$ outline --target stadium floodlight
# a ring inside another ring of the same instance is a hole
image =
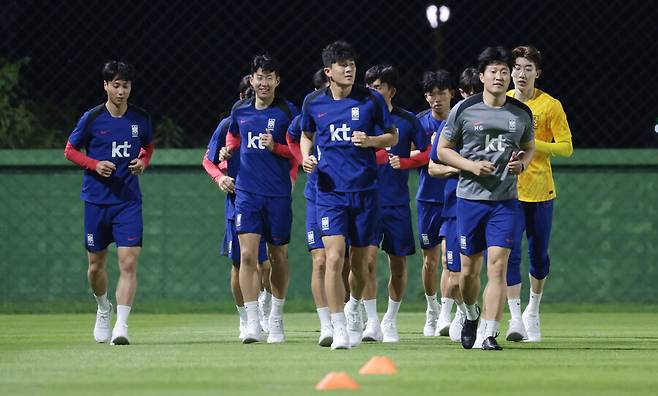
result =
[[[426,16],[429,23],[432,28],[436,29],[439,25],[437,12],[439,8],[435,5],[431,5],[427,7],[426,12]]]
[[[439,7],[439,20],[443,23],[447,22],[449,20],[450,14],[450,10],[448,6],[442,5],[443,6]]]
[[[439,27],[440,23],[444,23],[448,21],[450,17],[450,8],[444,5],[438,7],[432,4],[432,5],[428,6],[426,10],[426,16],[429,23],[432,28],[435,29]]]

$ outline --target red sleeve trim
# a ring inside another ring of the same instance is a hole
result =
[[[93,159],[89,157],[71,144],[68,141],[64,151],[65,158],[70,161],[80,166],[85,169],[95,171],[97,165],[100,161]]]
[[[231,150],[233,150],[239,147],[241,142],[240,136],[239,135],[235,136],[229,131],[226,136],[226,147],[227,147]]]
[[[286,140],[291,153],[297,162],[300,166],[303,162],[303,157],[301,151],[300,143],[295,141],[290,134],[286,133]]]
[[[288,146],[283,144],[275,143],[274,144],[272,152],[275,154],[284,158],[291,159],[296,159],[295,157]]]
[[[154,144],[152,143],[150,144],[149,144],[145,147],[140,148],[140,153],[139,151],[138,158],[141,159],[144,163],[145,167],[148,167],[154,151]]]
[[[415,156],[410,158],[400,158],[400,169],[407,169],[418,168],[428,164],[430,159],[429,156],[431,148],[431,144],[428,149],[426,149]]]
[[[381,148],[376,150],[376,161],[377,165],[381,165],[389,163],[388,162],[388,153],[385,149]]]
[[[207,173],[213,180],[213,181],[222,176],[223,176],[223,174],[219,167],[207,158],[208,150],[205,155],[204,153],[202,164],[204,168]]]

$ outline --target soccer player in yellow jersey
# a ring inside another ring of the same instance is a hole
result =
[[[506,94],[523,102],[532,110],[535,136],[535,153],[527,169],[518,176],[518,198],[524,210],[525,220],[524,228],[528,242],[529,266],[529,275],[531,286],[529,302],[522,315],[520,307],[521,277],[520,267],[522,235],[518,238],[509,258],[507,276],[508,292],[508,304],[511,314],[511,318],[506,336],[508,341],[520,341],[537,342],[541,341],[539,306],[550,264],[548,248],[552,222],[553,204],[556,194],[550,161],[551,156],[569,157],[573,152],[571,132],[561,102],[534,86],[542,72],[541,53],[531,45],[517,46],[512,53],[515,60],[512,75],[515,90],[511,90]]]

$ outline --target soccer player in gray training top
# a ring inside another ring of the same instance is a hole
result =
[[[505,298],[507,264],[511,249],[517,237],[518,223],[521,219],[520,205],[517,199],[517,177],[530,163],[534,150],[533,118],[530,109],[519,101],[505,95],[510,82],[511,57],[508,51],[501,47],[488,47],[478,57],[480,78],[484,85],[483,93],[472,96],[462,101],[452,109],[440,137],[437,152],[439,159],[444,163],[461,170],[457,191],[457,223],[460,245],[462,266],[460,286],[467,309],[467,317],[462,330],[461,341],[464,348],[471,349],[475,343],[479,312],[476,302],[480,289],[480,272],[483,261],[483,252],[487,250],[487,268],[488,282],[484,292],[485,338],[481,349],[490,350],[502,350],[495,339]],[[452,149],[461,145],[459,152]]]

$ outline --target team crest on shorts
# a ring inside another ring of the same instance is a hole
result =
[[[228,242],[228,256],[231,256],[232,254],[232,240],[231,238]]]
[[[351,110],[351,119],[357,121],[360,119],[359,107],[353,107]]]
[[[241,213],[237,213],[239,214],[236,214],[236,226],[241,226]]]
[[[466,250],[467,248],[467,243],[466,236],[460,236],[460,248]]]
[[[447,251],[446,254],[447,264],[453,264],[454,259],[453,258],[453,251]]]
[[[423,244],[428,245],[430,243],[429,240],[428,234],[421,234],[421,237]]]
[[[87,245],[90,246],[94,246],[94,239],[93,234],[87,234]]]
[[[315,242],[314,233],[313,231],[309,231],[308,233],[307,231],[307,240],[308,244],[314,244]]]
[[[323,231],[325,231],[329,230],[329,218],[327,217],[322,217],[321,222],[321,227]]]
[[[137,138],[139,135],[138,125],[134,124],[132,125],[131,126],[132,137],[134,138]]]

